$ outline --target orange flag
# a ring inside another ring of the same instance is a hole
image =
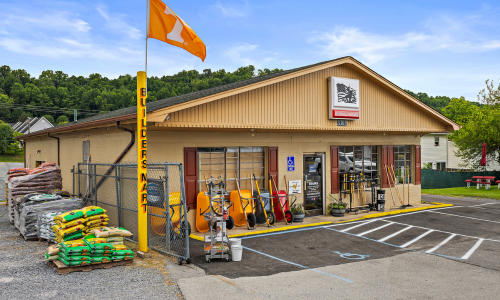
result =
[[[200,58],[204,61],[206,54],[206,46],[192,29],[178,16],[167,6],[161,0],[150,0],[150,6],[149,29],[148,37],[157,39],[181,48]]]

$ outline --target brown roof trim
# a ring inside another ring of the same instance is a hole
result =
[[[94,126],[112,122],[127,120],[136,118],[136,113],[130,114],[117,117],[110,118],[77,124],[67,126],[63,127],[54,128],[43,130],[28,134],[16,137],[16,139],[20,140],[50,133],[55,133],[64,131],[73,130],[81,128]]]

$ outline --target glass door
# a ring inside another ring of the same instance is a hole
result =
[[[323,163],[321,155],[313,154],[304,154],[304,167],[303,171],[304,177],[304,186],[305,190],[304,195],[304,202],[305,208],[308,213],[306,216],[310,216],[319,215],[323,214],[323,177],[322,171]]]

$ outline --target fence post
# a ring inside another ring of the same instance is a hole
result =
[[[189,240],[188,220],[187,219],[187,210],[186,206],[187,206],[185,195],[185,191],[184,180],[182,164],[181,162],[179,165],[180,182],[181,186],[180,192],[181,194],[180,204],[181,203],[184,216],[182,220],[185,231],[185,232],[186,254],[185,252],[186,261],[190,261]]]
[[[74,164],[71,170],[72,176],[72,183],[73,181],[72,188],[72,195],[75,196],[75,166]]]
[[[94,195],[95,199],[94,200],[94,205],[97,206],[97,165],[94,165]]]
[[[167,241],[166,239],[167,245],[167,251],[170,252],[171,242],[171,237],[172,239],[171,232],[171,221],[169,199],[169,187],[170,189],[169,182],[169,165],[165,163],[164,167],[165,171],[165,197],[167,214],[166,217],[166,235]],[[175,214],[175,209],[174,212]]]
[[[117,206],[118,222],[118,226],[121,227],[121,202],[120,183],[121,183],[119,175],[119,165],[115,165],[115,176],[116,196]]]
[[[81,176],[80,163],[78,163],[78,198],[82,198],[81,191],[81,185],[80,187],[81,182],[81,178],[80,178]]]

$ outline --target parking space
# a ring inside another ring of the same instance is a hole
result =
[[[193,262],[210,274],[222,275],[231,278],[272,275],[278,273],[309,269],[316,272],[324,267],[388,258],[410,252],[417,252],[429,256],[451,259],[457,262],[464,262],[489,269],[500,270],[500,202],[484,201],[459,201],[456,206],[415,212],[353,222],[287,231],[242,238],[243,252],[243,261],[227,263],[215,260],[209,264],[205,263],[202,251],[202,242],[192,242],[192,252]],[[339,276],[334,272],[329,273],[321,271],[325,276],[336,277],[349,281],[353,278]]]

